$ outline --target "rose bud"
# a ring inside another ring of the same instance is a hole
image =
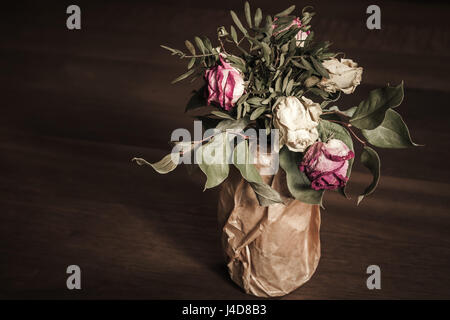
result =
[[[345,186],[348,180],[347,175],[348,166],[349,166],[348,160],[354,158],[354,153],[349,149],[347,145],[340,140],[336,139],[330,139],[327,143],[317,142],[310,147],[305,154],[299,168],[303,173],[304,171],[311,182],[312,189],[317,190],[328,189],[330,190]]]
[[[360,84],[362,76],[363,68],[357,66],[359,65],[350,59],[342,59],[339,61],[335,58],[331,58],[333,59],[326,60],[322,63],[324,67],[328,72],[331,78],[322,78],[321,82],[316,85],[324,90],[324,91],[333,93],[339,90],[346,94],[350,94],[354,92],[355,88]]]
[[[296,36],[297,42],[297,46],[303,47],[305,41],[307,37],[310,33],[310,31],[306,31],[306,32],[300,30],[297,34]],[[293,19],[292,23],[287,27],[272,34],[274,35],[274,36],[289,29],[293,26],[297,26],[299,28],[303,26],[299,17],[298,17],[294,19]],[[279,19],[275,17],[273,25],[272,23],[272,29],[275,29],[277,26],[275,22]]]
[[[280,148],[285,144],[291,151],[298,152],[302,152],[317,140],[319,135],[317,129],[319,117],[322,112],[320,105],[307,98],[303,97],[299,100],[298,98],[291,96],[287,97],[283,97],[276,106],[273,111],[274,127],[279,129],[280,137]]]
[[[228,111],[232,109],[234,105],[244,92],[244,81],[240,72],[225,61],[221,54],[220,58],[220,62],[215,66],[206,71],[205,76],[208,86],[208,96],[207,103],[209,104],[214,103]]]

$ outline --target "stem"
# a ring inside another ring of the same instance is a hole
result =
[[[338,123],[346,127],[351,134],[364,146],[366,146],[366,142],[357,136],[355,132],[351,129],[352,125],[351,124],[340,121],[334,120],[326,120],[328,121]]]
[[[193,55],[187,55],[179,56],[182,58],[198,58],[200,57],[215,56],[219,54],[211,53],[213,54],[209,54]]]
[[[326,112],[321,113],[324,115],[331,114],[338,114],[342,116],[350,118],[351,117],[339,111],[328,111]]]
[[[193,144],[197,144],[202,143],[211,139],[216,135],[212,135],[210,136],[205,138],[201,140],[195,141],[190,142]]]
[[[235,46],[245,55],[248,56],[249,54],[247,51],[238,45]]]
[[[241,137],[245,139],[243,140],[248,140],[253,137],[249,136],[248,136],[241,133],[233,132],[228,132],[232,134],[241,136]]]
[[[219,40],[222,49],[225,54],[227,54],[226,50],[225,49],[224,45],[220,37],[218,37],[218,42]]]
[[[280,56],[278,55],[277,55],[274,65],[277,66],[279,61]]]
[[[310,55],[306,54],[305,55],[299,56],[295,56],[295,55],[290,57],[291,59],[295,58],[299,58],[304,57],[305,58],[306,57],[310,57]]]
[[[366,142],[357,136],[355,132],[351,129],[350,128],[351,125],[349,124],[347,127],[347,128],[356,139],[364,146],[366,146]]]
[[[352,125],[345,122],[336,120],[326,120],[328,121],[338,123],[348,128],[350,126]]]

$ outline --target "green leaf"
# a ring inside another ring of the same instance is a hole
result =
[[[326,78],[328,78],[330,77],[328,72],[327,71],[319,61],[318,61],[313,57],[310,58],[313,64],[316,71],[322,76]]]
[[[307,68],[298,62],[292,59],[289,59],[289,60],[292,64],[298,68],[304,69],[307,70]]]
[[[275,15],[275,17],[283,17],[288,15],[294,11],[295,9],[295,5],[294,5],[290,6],[290,7]]]
[[[259,27],[260,24],[262,20],[262,10],[259,8],[258,7],[255,13],[254,21],[255,27]]]
[[[293,89],[294,79],[292,79],[290,80],[289,81],[286,88],[286,95],[289,96],[291,95],[292,87]]]
[[[235,119],[228,114],[224,112],[218,111],[213,111],[211,112],[214,116],[215,115],[221,118],[234,120]]]
[[[297,41],[295,37],[293,37],[288,44],[289,46],[289,54],[292,55],[296,52],[297,48]]]
[[[250,112],[250,104],[249,104],[246,102],[243,103],[244,108],[243,117],[248,113]]]
[[[259,202],[259,205],[264,207],[273,204],[280,203],[284,203],[284,202],[278,192],[265,183],[260,183],[250,182],[250,184],[256,195]]]
[[[194,39],[195,41],[197,46],[204,55],[205,53],[205,47],[202,40],[197,35]]]
[[[302,11],[303,18],[302,16],[301,23],[303,26],[308,25],[314,15],[314,13],[311,13],[304,11],[304,8]]]
[[[151,166],[154,170],[161,174],[165,174],[172,171],[177,167],[180,155],[178,154],[180,153],[172,153],[167,155],[159,161],[155,163],[150,163],[145,160],[146,159],[138,158],[133,158],[132,161],[136,162],[139,166],[146,165]]]
[[[288,29],[289,30],[282,31],[275,36],[275,38],[280,44],[283,43],[288,44],[292,38],[293,38],[297,35],[300,30],[301,29],[295,26],[293,26]],[[274,32],[277,32],[277,29],[274,29]],[[283,25],[278,26],[281,28],[282,26]],[[287,27],[290,25],[288,24],[286,27]]]
[[[269,65],[271,62],[271,57],[270,59],[271,54],[271,50],[269,46],[269,45],[264,42],[261,43],[262,46],[264,58],[266,62],[266,65]]]
[[[194,58],[191,58],[187,66],[188,69],[191,69],[195,63],[196,59],[197,58],[192,57]]]
[[[255,193],[259,202],[259,206],[268,206],[275,203],[283,203],[281,197],[278,192],[273,189],[263,181],[258,171],[253,163],[253,159],[248,147],[248,140],[244,140],[238,143],[233,152],[233,163],[235,167],[239,170],[243,178],[248,181]]]
[[[195,47],[193,45],[188,39],[187,41],[186,39],[185,44],[187,48],[191,53],[193,55],[197,54],[196,53]]]
[[[395,111],[391,109],[388,109],[385,116],[384,120],[379,126],[372,130],[362,130],[362,133],[369,143],[375,146],[383,148],[405,148],[419,145],[413,142],[408,129],[401,116]]]
[[[248,181],[255,193],[259,202],[260,206],[267,206],[276,203],[283,203],[281,197],[278,192],[273,189],[263,181],[258,171],[253,163],[253,159],[248,147],[248,140],[243,140],[237,144],[233,152],[233,162],[234,166],[238,169],[244,179]]]
[[[178,77],[171,82],[173,84],[185,79],[191,75],[195,72],[195,69],[190,69],[190,70],[183,74]]]
[[[304,47],[309,47],[311,43],[312,43],[315,36],[315,35],[314,31],[310,31],[310,32],[306,39],[304,43]],[[309,25],[308,27],[310,27]]]
[[[376,89],[371,91],[368,98],[360,103],[354,114],[350,120],[350,123],[357,128],[371,130],[379,126],[384,120],[386,111],[390,108],[396,108],[402,101],[404,96],[403,87],[403,82],[397,86],[393,87],[388,86],[384,88]]]
[[[261,115],[265,112],[266,108],[266,107],[262,106],[264,107],[259,107],[253,111],[250,117],[250,120],[255,120]]]
[[[204,36],[202,40],[204,45],[206,49],[206,51],[207,51],[211,52],[213,49],[212,44],[208,37]]]
[[[235,167],[239,170],[243,178],[249,182],[260,183],[264,183],[260,175],[253,162],[253,158],[249,151],[248,142],[247,140],[243,140],[237,144],[233,152],[233,163]]]
[[[190,110],[195,109],[201,107],[203,107],[207,105],[207,101],[204,95],[206,88],[204,87],[199,90],[194,92],[187,104],[185,111],[186,112]]]
[[[275,91],[277,92],[281,92],[281,87],[282,89],[281,84],[282,78],[280,77],[276,80],[275,85]]]
[[[265,31],[268,35],[270,37],[272,35],[273,31],[272,25],[273,25],[272,17],[269,15],[267,15],[266,18],[265,27]]]
[[[276,37],[281,33],[287,34],[286,33],[290,28],[291,22],[292,24],[292,19],[288,17],[279,17],[281,18],[276,18],[276,22],[274,22],[274,28],[273,30],[274,34],[278,34]]]
[[[320,140],[323,142],[327,142],[330,139],[337,139],[342,141],[348,146],[351,151],[354,151],[353,145],[353,141],[350,134],[348,130],[342,126],[336,123],[329,121],[324,120],[320,120],[317,128],[319,133]]]
[[[311,188],[311,184],[309,180],[305,174],[299,169],[299,165],[302,159],[302,153],[293,152],[289,150],[285,145],[280,151],[279,157],[280,163],[281,168],[286,172],[287,185],[290,192],[294,198],[300,201],[311,204],[322,204],[323,190],[315,190]]]
[[[246,118],[241,118],[243,119],[233,120],[223,120],[217,124],[216,129],[223,131],[227,130],[228,129],[232,130],[236,130],[240,131],[245,129],[244,128],[248,125],[250,121]]]
[[[240,104],[245,102],[245,101],[248,97],[250,93],[246,93],[237,100],[236,104]]]
[[[233,40],[237,45],[238,41],[236,30],[234,27],[235,26],[230,26],[231,34],[231,36]]]
[[[277,95],[276,92],[272,92],[266,100],[265,98],[262,102],[261,100],[261,104],[265,105],[269,104],[272,99]]]
[[[244,7],[245,15],[247,23],[250,28],[252,28],[252,25],[251,12],[249,3],[246,0]]]
[[[240,57],[229,54],[226,57],[227,60],[235,67],[236,67],[243,72],[247,71],[246,70],[246,61],[241,58]]]
[[[172,55],[176,54],[183,55],[185,54],[181,51],[177,49],[174,49],[164,45],[159,45],[163,48],[167,50],[172,52]]]
[[[280,68],[284,65],[285,59],[286,54],[284,53],[283,52],[280,56],[278,68],[277,72],[278,71],[280,71]]]
[[[244,104],[241,103],[237,104],[237,108],[236,119],[239,119],[237,120],[241,119],[243,110],[243,105]]]
[[[359,205],[363,199],[365,197],[373,193],[377,186],[380,178],[380,159],[376,151],[369,147],[365,146],[360,159],[362,164],[369,169],[373,176],[373,179],[371,183],[365,190],[362,194],[358,196],[357,204]]]
[[[306,70],[313,70],[313,67],[311,65],[305,58],[301,57],[300,60],[301,60],[301,64],[303,65]]]
[[[288,27],[292,24],[293,17],[291,16],[285,15],[281,17],[276,15],[275,17],[277,18],[276,23],[275,22],[276,26],[275,31],[280,25],[282,26],[281,29],[284,29]]]
[[[241,22],[236,14],[232,9],[230,12],[230,13],[233,20],[236,25],[241,32],[245,35],[249,34],[248,33],[247,31],[243,26]]]
[[[291,75],[292,71],[292,69],[290,69],[288,73],[283,80],[282,85],[282,91],[285,92],[286,90],[290,75]]]
[[[248,104],[249,103],[255,105],[260,105],[262,103],[263,99],[264,98],[257,97],[253,97],[251,98],[246,100]]]
[[[201,170],[203,171],[207,178],[205,186],[205,190],[216,186],[223,182],[227,178],[229,171],[228,158],[230,154],[230,146],[228,142],[228,137],[227,133],[220,133],[213,137],[210,142],[197,148],[196,153],[196,160]]]

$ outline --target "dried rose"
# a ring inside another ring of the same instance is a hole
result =
[[[331,92],[333,93],[339,90],[346,94],[350,94],[354,92],[355,88],[360,84],[362,76],[363,68],[357,66],[359,65],[350,59],[341,59],[341,61],[335,58],[331,58],[333,59],[326,60],[322,63],[324,67],[328,72],[330,76],[329,78],[323,78],[317,85],[321,88],[327,92]]]
[[[234,105],[244,92],[244,80],[240,72],[225,61],[222,55],[220,57],[220,62],[215,66],[207,70],[205,74],[205,78],[207,82],[208,98],[207,100],[208,104],[215,103],[221,107],[228,111],[232,109]]]
[[[280,130],[280,148],[285,144],[291,151],[298,152],[302,152],[309,146],[315,142],[318,138],[318,133],[317,128],[319,117],[322,112],[320,105],[307,98],[302,97],[300,101],[297,97],[289,96],[281,99],[273,111],[274,127]]]
[[[317,142],[310,147],[305,154],[300,165],[300,170],[304,172],[311,182],[311,188],[315,190],[330,189],[334,189],[345,186],[348,179],[346,175],[349,165],[348,160],[354,158],[354,153],[349,149],[347,145],[340,140],[336,139],[330,139],[327,143]]]

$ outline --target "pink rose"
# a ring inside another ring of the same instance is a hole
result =
[[[297,46],[303,47],[304,45],[304,41],[310,33],[310,31],[306,31],[306,32],[300,30],[297,34],[296,36],[297,42]],[[293,19],[292,23],[289,26],[282,30],[278,31],[272,35],[274,35],[274,36],[289,29],[293,26],[297,26],[299,28],[303,26],[299,17],[298,17],[294,19]],[[275,18],[271,28],[275,29],[277,26],[275,22],[276,22],[278,18]]]
[[[317,142],[310,147],[306,152],[300,165],[300,170],[305,173],[311,182],[311,186],[314,190],[329,189],[335,189],[339,187],[344,187],[348,179],[346,175],[348,167],[348,160],[354,158],[354,153],[341,140],[335,139],[330,139],[327,143]]]
[[[222,56],[220,56],[220,63],[206,71],[205,78],[208,83],[208,98],[207,100],[208,104],[216,103],[221,107],[228,111],[231,110],[234,105],[244,92],[244,81],[240,72],[224,60]]]

